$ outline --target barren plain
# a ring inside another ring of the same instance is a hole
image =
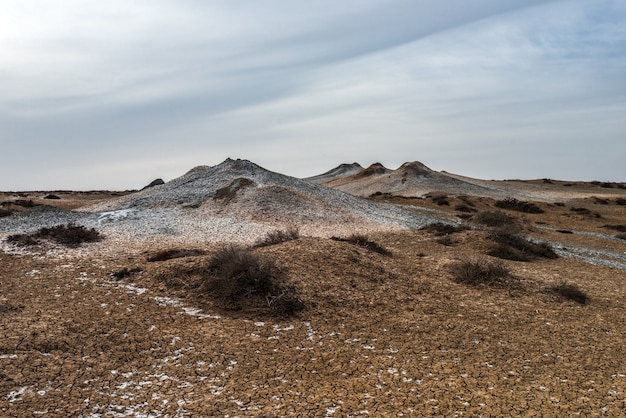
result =
[[[378,188],[370,175],[362,188],[368,196],[358,197],[319,185],[269,172],[249,162],[228,160],[218,166],[196,168],[177,180],[139,192],[29,192],[0,194],[3,213],[0,224],[0,416],[160,417],[407,416],[624,416],[626,412],[626,186],[622,184],[551,181],[482,181],[446,174],[445,188],[438,190],[435,175],[415,194]],[[204,288],[215,252],[234,243],[277,265],[305,308],[288,315],[273,311],[264,297],[246,296],[233,307]],[[99,230],[103,240],[68,247],[42,239],[37,245],[17,245],[7,238],[68,222]],[[553,249],[555,256],[538,256],[519,261],[491,256],[504,232]],[[503,281],[464,283],[454,273],[470,263],[502,267],[507,273]],[[297,228],[299,235],[264,246],[252,246],[273,231]],[[159,251],[188,250],[186,256],[149,262]],[[348,238],[358,233],[389,252],[381,253]],[[400,189],[408,183],[418,185],[424,172],[409,174],[394,183]],[[579,298],[556,291],[565,285],[578,291]]]

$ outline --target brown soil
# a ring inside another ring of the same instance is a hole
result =
[[[495,287],[461,285],[453,281],[449,267],[460,260],[493,259],[484,255],[491,245],[487,230],[470,230],[452,234],[454,245],[442,245],[436,236],[424,231],[371,234],[369,238],[393,253],[387,257],[350,243],[320,238],[304,238],[254,250],[284,267],[308,308],[293,318],[276,318],[256,304],[239,311],[228,310],[195,287],[216,245],[190,244],[190,248],[206,250],[208,254],[149,263],[147,257],[162,248],[138,245],[97,253],[103,243],[53,253],[12,254],[0,252],[0,416],[13,416],[373,416],[623,416],[626,411],[626,347],[625,270],[596,266],[568,258],[522,262],[503,261],[513,275],[515,285]],[[537,201],[545,214],[504,213],[520,218],[522,233],[540,239],[625,253],[626,242],[547,230],[541,227],[618,234],[602,226],[626,224],[626,209],[612,201],[607,205],[588,198],[563,201],[563,206]],[[434,211],[450,219],[474,214],[454,209],[469,200],[476,211],[496,210],[489,198],[449,199],[448,205],[439,205],[432,199],[409,199],[383,196],[373,198]],[[546,289],[563,282],[576,285],[590,297],[586,305],[562,299]],[[111,273],[125,268],[136,273],[118,281]],[[592,215],[571,211],[571,207],[587,207]]]

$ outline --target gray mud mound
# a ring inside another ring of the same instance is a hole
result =
[[[427,219],[394,207],[370,202],[354,196],[300,179],[269,171],[249,161],[228,159],[217,166],[199,166],[180,177],[162,185],[122,197],[96,209],[100,211],[161,209],[168,208],[189,209],[189,213],[196,209],[201,213],[265,222],[291,222],[295,224],[302,222],[355,222],[361,220],[398,228],[415,228],[427,223]]]
[[[405,163],[396,170],[391,170],[378,163],[373,164],[366,168],[348,175],[329,176],[325,174],[310,178],[317,183],[358,196],[367,197],[375,193],[389,193],[400,196],[414,197],[421,196],[434,191],[444,192],[456,195],[467,194],[478,196],[501,197],[506,197],[508,192],[492,187],[471,183],[431,169],[418,161]]]

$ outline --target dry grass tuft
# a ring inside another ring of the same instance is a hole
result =
[[[587,294],[578,288],[578,286],[574,284],[569,284],[565,282],[559,284],[551,287],[547,290],[556,294],[560,297],[565,299],[574,301],[582,305],[586,304],[588,302],[589,298]]]
[[[485,285],[490,286],[501,286],[505,287],[510,285],[514,279],[505,265],[499,262],[492,262],[482,259],[475,261],[464,261],[451,265],[451,272],[455,282],[468,285],[475,286]]]

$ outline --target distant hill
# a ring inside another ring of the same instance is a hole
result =
[[[466,194],[480,196],[501,197],[508,196],[508,192],[486,182],[461,179],[456,176],[436,171],[417,161],[403,163],[398,169],[388,169],[379,163],[375,163],[366,168],[362,168],[359,164],[355,163],[349,165],[343,164],[321,175],[307,178],[306,180],[355,195],[366,197],[376,193],[388,193],[400,196],[420,196],[437,191],[458,195]],[[350,166],[350,170],[345,169]]]

